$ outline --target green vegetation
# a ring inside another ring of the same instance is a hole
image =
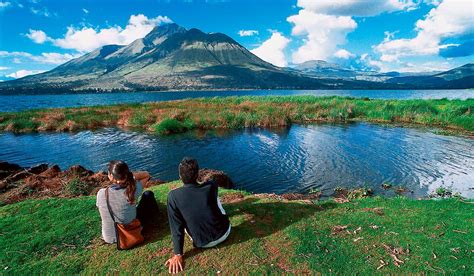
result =
[[[361,121],[389,124],[418,125],[436,127],[448,132],[462,133],[474,135],[474,99],[460,100],[376,100],[341,97],[286,96],[284,97],[225,97],[205,98],[153,103],[73,108],[35,110],[13,113],[0,113],[0,131],[26,132],[39,131],[72,131],[114,126],[138,128],[162,134],[178,133],[194,129],[261,127],[281,127],[296,123],[305,124],[323,122],[334,122],[345,123]]]
[[[80,178],[74,178],[63,185],[64,194],[65,194],[69,196],[74,196],[89,195],[91,192],[93,188],[88,183],[84,182],[81,181]]]
[[[389,199],[377,197],[373,198],[355,199],[346,203],[338,204],[331,200],[313,203],[305,201],[286,201],[271,196],[251,195],[239,191],[225,190],[220,193],[233,225],[233,230],[228,240],[216,248],[207,250],[193,249],[190,240],[185,240],[186,272],[194,274],[285,273],[299,274],[315,272],[330,273],[356,273],[371,274],[379,272],[384,274],[413,272],[459,274],[472,274],[474,207],[473,203],[454,199],[432,200],[412,200],[400,197]],[[160,224],[145,233],[146,244],[127,251],[117,251],[114,245],[104,245],[100,239],[100,220],[94,197],[58,198],[25,201],[0,207],[0,269],[7,274],[27,274],[116,273],[120,272],[147,273],[167,273],[164,263],[171,253],[171,243],[165,210],[166,195],[169,190],[178,186],[178,182],[152,187],[160,206]]]

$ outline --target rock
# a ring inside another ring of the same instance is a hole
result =
[[[203,183],[211,180],[217,183],[219,187],[230,189],[234,187],[234,185],[231,179],[222,171],[204,168],[204,169],[199,170],[198,181],[199,183]]]
[[[22,169],[22,167],[16,164],[14,164],[6,162],[0,162],[0,171],[17,171]]]
[[[92,171],[87,169],[80,165],[73,165],[68,169],[64,171],[64,173],[66,176],[73,177],[80,177],[91,176],[95,173]]]
[[[61,171],[59,166],[58,165],[54,165],[52,166],[43,172],[39,174],[43,177],[50,178],[57,177]]]
[[[4,179],[4,181],[9,182],[15,182],[24,179],[28,177],[32,174],[25,170],[18,172]]]
[[[16,164],[14,164],[6,162],[0,162],[0,179],[4,179],[13,174],[18,172],[23,169],[22,167]]]
[[[34,174],[39,174],[47,170],[48,168],[48,164],[40,164],[29,168],[28,170],[27,168],[27,172]]]
[[[289,200],[317,200],[321,197],[322,193],[320,192],[315,192],[317,193],[306,194],[288,193],[283,194],[280,196],[284,199]]]

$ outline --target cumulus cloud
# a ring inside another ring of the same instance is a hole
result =
[[[361,0],[340,0],[336,1],[332,0],[298,0],[298,6],[317,13],[345,16],[361,16],[365,17],[378,15],[384,12],[392,12],[402,10],[411,10],[416,8],[419,5],[412,0],[379,0],[375,1]]]
[[[256,30],[241,30],[238,32],[239,36],[243,37],[248,36],[258,35],[260,33]]]
[[[284,36],[279,32],[273,32],[271,37],[267,40],[262,43],[258,48],[251,50],[251,52],[259,57],[265,61],[277,66],[283,67],[287,65],[287,61],[285,57],[284,51],[290,41],[291,40]]]
[[[0,66],[0,71],[4,70],[8,70],[9,68],[10,67]]]
[[[349,16],[338,16],[316,13],[306,9],[301,9],[297,15],[294,15],[287,18],[288,22],[294,24],[292,31],[292,35],[301,36],[305,36],[304,44],[295,51],[292,55],[292,59],[294,63],[300,63],[311,60],[325,60],[332,56],[337,50],[337,46],[346,43],[346,35],[351,32],[357,27],[357,23]]]
[[[339,52],[338,46],[345,44],[347,34],[353,31],[357,28],[357,24],[352,17],[365,16],[374,16],[386,12],[390,12],[413,9],[417,7],[417,3],[415,3],[411,0],[380,0],[376,1],[358,0],[342,0],[338,1],[328,0],[297,0],[297,6],[301,8],[298,13],[287,18],[287,21],[293,24],[292,34],[298,36],[304,36],[303,45],[292,54],[293,63],[301,63],[306,61],[319,59],[326,60],[335,55],[349,57],[344,51]]]
[[[143,14],[131,15],[125,29],[119,26],[115,26],[108,28],[99,29],[88,27],[79,28],[69,27],[63,38],[50,38],[53,44],[64,49],[73,49],[82,52],[89,52],[105,45],[111,44],[124,45],[128,44],[139,38],[143,37],[147,34],[157,25],[173,22],[166,16],[158,16],[154,18],[149,18]]]
[[[381,61],[391,62],[398,60],[402,57],[412,56],[437,55],[441,49],[458,46],[460,45],[455,44],[443,43],[443,40],[467,34],[474,32],[474,27],[473,4],[471,0],[445,0],[431,10],[424,19],[417,21],[415,30],[417,33],[414,38],[409,38],[393,39],[392,37],[386,38],[379,44],[374,46],[374,50],[381,55]]]
[[[354,54],[344,49],[341,49],[337,51],[334,55],[336,58],[345,59],[354,58],[355,56]]]
[[[40,30],[36,30],[30,29],[28,34],[26,34],[26,36],[36,43],[41,44],[49,40],[51,40],[46,34],[46,33]]]
[[[46,71],[43,70],[20,70],[13,73],[4,76],[11,78],[15,78],[15,79],[24,77],[29,75],[38,74]]]
[[[0,58],[13,58],[13,63],[22,63],[21,59],[25,60],[34,61],[41,64],[52,64],[56,65],[64,63],[72,59],[80,56],[80,54],[68,54],[70,53],[63,54],[51,52],[52,53],[43,53],[39,55],[33,55],[29,53],[25,52],[16,52],[0,51]]]
[[[81,10],[86,14],[90,13],[88,12],[90,11],[84,8]]]

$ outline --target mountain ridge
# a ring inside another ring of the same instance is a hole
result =
[[[247,89],[406,89],[423,87],[425,78],[403,78],[397,73],[384,73],[355,71],[326,61],[309,61],[291,68],[283,68],[275,66],[256,56],[232,38],[222,33],[205,33],[196,28],[186,29],[174,23],[156,26],[151,32],[127,45],[106,45],[80,57],[69,61],[49,71],[39,74],[0,83],[0,93],[40,93],[44,91],[53,92],[123,91],[154,90],[204,90]],[[470,67],[443,73],[438,76],[430,76],[434,86],[463,88],[474,87],[471,79],[467,78],[467,84],[458,80],[466,74],[474,75]]]

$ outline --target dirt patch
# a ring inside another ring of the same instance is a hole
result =
[[[319,192],[317,193],[305,194],[293,193],[289,193],[278,195],[279,194],[270,193],[272,194],[267,193],[255,194],[254,197],[264,199],[270,199],[282,201],[300,201],[308,203],[312,203],[313,201],[317,200],[321,197],[321,193]]]
[[[394,265],[398,267],[399,267],[404,263],[404,259],[410,252],[409,248],[405,249],[402,247],[395,247],[390,245],[384,244],[382,244],[382,246],[385,250],[387,254],[391,257]]]
[[[29,168],[22,168],[17,165],[4,162],[0,162],[0,200],[4,203],[9,204],[32,198],[61,197],[75,197],[85,195],[95,195],[99,189],[111,185],[106,172],[99,172],[95,173],[79,165],[75,165],[63,171],[56,165],[50,166],[43,164]],[[144,180],[144,187],[146,188],[164,183],[163,181],[151,179],[151,177],[147,172],[143,172],[150,176]]]
[[[362,211],[367,212],[374,212],[372,213],[376,214],[380,216],[383,216],[384,214],[384,209],[379,207],[375,207],[377,208],[366,208],[362,209]]]
[[[220,197],[221,202],[224,203],[234,203],[242,201],[244,199],[244,195],[242,193],[236,192],[238,193],[227,193],[221,196]]]

